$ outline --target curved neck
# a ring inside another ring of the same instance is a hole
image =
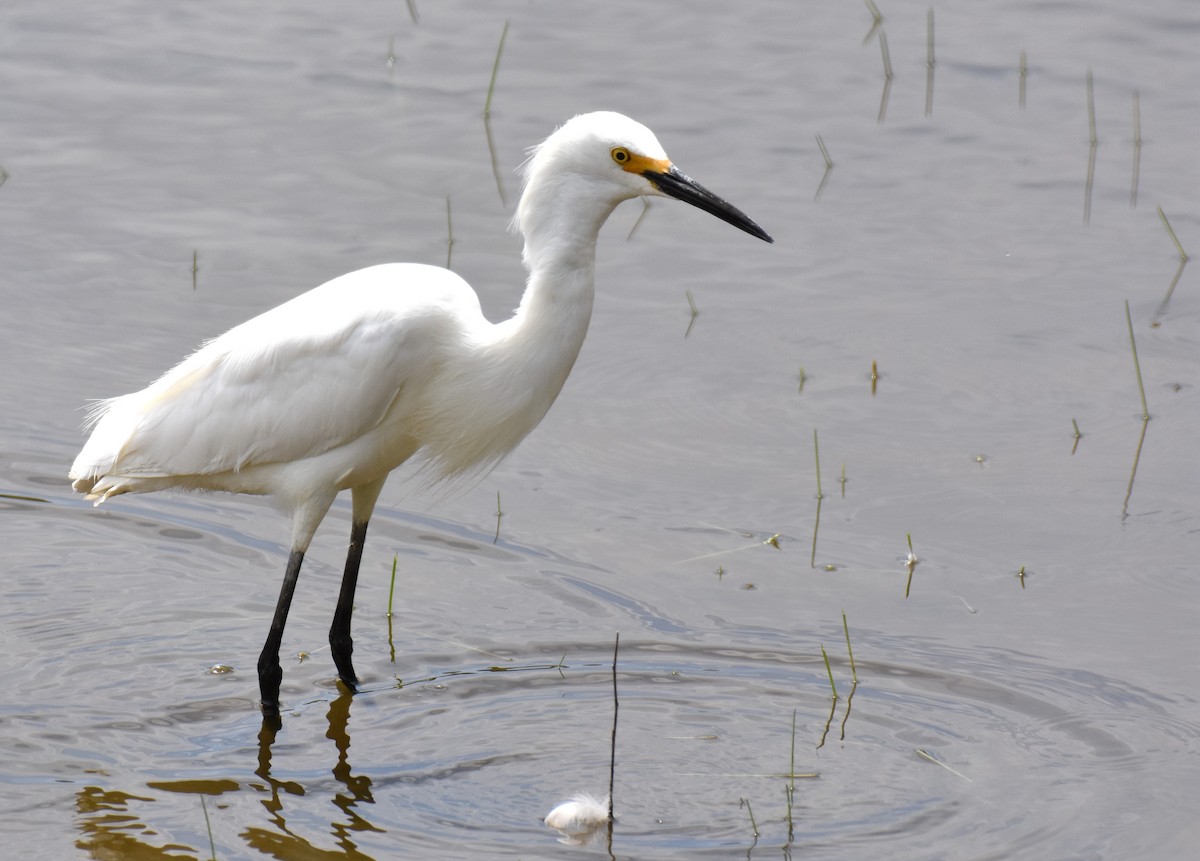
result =
[[[523,259],[530,274],[519,307],[512,318],[499,326],[503,337],[515,347],[507,352],[511,372],[525,379],[537,379],[537,398],[547,410],[574,365],[590,322],[594,293],[595,246],[600,228],[620,200],[597,192],[586,178],[571,174],[557,175],[531,176],[517,209],[514,222],[525,238]]]

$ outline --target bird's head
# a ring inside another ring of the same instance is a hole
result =
[[[594,112],[576,116],[563,125],[541,144],[533,149],[525,170],[527,190],[539,183],[550,185],[556,180],[584,184],[597,199],[615,203],[639,196],[670,196],[697,207],[767,242],[774,241],[765,231],[733,205],[712,193],[675,167],[654,134],[644,125],[616,112]],[[524,219],[520,207],[517,214],[518,223]]]

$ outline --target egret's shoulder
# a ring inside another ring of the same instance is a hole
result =
[[[454,272],[438,266],[418,263],[386,263],[359,269],[334,278],[312,291],[319,299],[342,304],[357,301],[372,301],[390,305],[405,305],[444,301],[458,302],[464,298],[475,299],[475,293],[466,281]]]

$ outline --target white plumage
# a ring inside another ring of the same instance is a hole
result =
[[[213,339],[143,390],[99,403],[91,415],[95,428],[70,470],[73,487],[98,503],[118,494],[177,488],[273,495],[293,516],[291,555],[270,635],[258,663],[264,712],[278,714],[278,647],[304,552],[338,491],[353,490],[352,542],[330,640],[340,677],[351,689],[357,682],[351,663],[350,615],[366,526],[388,473],[420,451],[434,480],[489,468],[517,445],[541,420],[560,390],[582,345],[592,310],[595,243],[599,229],[618,202],[641,195],[671,195],[702,208],[766,241],[771,238],[747,217],[676,170],[649,129],[619,114],[603,112],[574,117],[534,150],[525,170],[525,187],[513,221],[525,238],[524,261],[531,274],[515,316],[495,325],[484,318],[476,295],[464,280],[446,269],[414,263],[382,264],[340,276]]]

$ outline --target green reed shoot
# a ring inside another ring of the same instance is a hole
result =
[[[815,427],[813,432],[814,450],[814,455],[816,472],[817,498],[822,500],[823,496],[820,475],[819,452],[818,433]]]
[[[874,35],[881,25],[883,20],[882,14],[873,0],[864,0],[872,17],[872,23],[871,27],[864,38],[862,44],[865,46]]]
[[[393,603],[398,561],[398,554],[394,554],[393,562],[391,572],[391,578],[386,616],[390,619],[393,615]]]
[[[509,27],[509,21],[506,20],[501,34],[495,58],[483,112],[483,116],[486,118],[490,117],[490,110],[500,63],[503,50]]]
[[[918,562],[914,552],[911,537],[911,533],[907,533],[907,539],[909,551],[906,566],[908,570],[908,577],[905,592],[905,599],[909,597],[913,573]]]
[[[687,338],[691,331],[699,314],[698,308],[695,303],[690,289],[685,289],[685,296],[687,300],[691,314],[688,326],[685,332],[685,338]],[[648,203],[643,211],[643,217],[648,208]],[[642,220],[639,216],[638,223]],[[637,224],[633,225],[636,229]],[[632,229],[630,235],[632,237]]]
[[[884,82],[881,94],[879,110],[877,116],[877,124],[882,124],[885,119],[893,76],[886,34],[882,30],[879,34],[879,39],[884,69]]]
[[[1138,387],[1142,408],[1142,420],[1147,421],[1151,420],[1147,405],[1143,381],[1139,362],[1131,317],[1129,302],[1126,300],[1125,307],[1129,337],[1130,337],[1131,349],[1137,380]]]
[[[1170,224],[1160,204],[1158,208],[1158,213],[1179,255],[1179,264],[1167,292],[1162,301],[1161,306],[1165,307],[1169,302],[1178,283],[1189,258],[1177,236]]]
[[[210,846],[210,857],[209,861],[217,861],[215,847],[215,842],[213,836],[211,825],[206,805],[205,797],[201,794],[200,798]]]
[[[832,671],[830,662],[826,651],[822,644],[820,647],[828,677],[831,686],[832,696],[834,700],[838,700],[838,694]]]
[[[848,626],[848,620],[845,612],[843,609],[842,614],[843,625],[850,664],[852,672],[852,679],[855,686],[858,682],[854,658],[852,650]]]
[[[503,514],[501,506],[500,490],[497,491],[496,516],[496,530],[493,543],[497,545],[498,541],[501,521]]]
[[[739,807],[744,807],[747,811],[751,824],[754,841],[756,842],[759,836],[759,832],[749,799],[745,798],[739,798]]]

